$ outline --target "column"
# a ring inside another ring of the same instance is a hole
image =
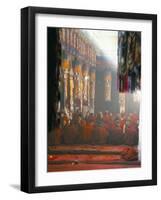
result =
[[[95,72],[95,68],[91,68],[93,69],[90,69],[90,104],[89,102],[90,108],[90,113],[94,113],[95,111],[94,107],[96,106],[94,106],[95,100],[95,80],[96,76]]]

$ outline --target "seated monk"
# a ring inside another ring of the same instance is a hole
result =
[[[91,121],[87,121],[83,128],[82,129],[82,143],[89,144],[93,143],[92,142],[93,131],[94,127],[92,123],[89,122]]]
[[[131,116],[131,120],[136,123],[137,123],[138,119],[139,121],[139,117],[136,113],[132,113]]]
[[[138,129],[136,125],[131,123],[132,124],[126,125],[126,126],[124,138],[125,144],[130,145],[138,145]]]
[[[86,121],[83,119],[82,118],[79,122],[78,130],[79,132],[79,143],[81,144],[82,143],[83,144],[84,143],[83,138],[83,132],[86,125]]]
[[[103,121],[103,118],[102,113],[99,113],[97,116],[96,122],[94,127],[93,136],[92,143],[95,144],[107,144],[109,133]]]
[[[84,128],[86,125],[86,121],[80,116],[79,115],[77,122],[75,124],[77,128],[78,132],[77,133],[76,144],[80,144],[84,143],[83,140],[83,132]]]
[[[109,128],[110,120],[109,116],[107,112],[105,112],[103,116],[103,120],[105,128],[108,130]]]
[[[119,122],[116,122],[115,127],[111,128],[110,131],[109,140],[110,144],[119,145],[119,144],[123,144],[124,135],[122,129],[121,130]]]
[[[93,136],[93,138],[92,143],[97,145],[106,144],[108,143],[108,139],[109,133],[107,128],[103,122],[101,121],[97,121],[94,127]]]
[[[95,122],[96,118],[94,114],[92,113],[90,113],[87,120],[91,122]]]
[[[109,113],[106,111],[103,115],[103,120],[104,120],[107,121],[105,120],[109,121],[110,119]]]
[[[62,129],[60,128],[55,128],[54,131],[54,143],[55,145],[59,145],[62,144]]]
[[[73,122],[71,122],[71,124],[67,126],[67,127],[63,129],[63,138],[64,144],[76,144],[78,140],[78,129],[77,125]]]
[[[133,161],[138,160],[138,152],[132,147],[126,147],[121,154],[122,158],[127,161]]]
[[[109,129],[109,123],[106,121],[104,121],[104,129],[105,127],[108,132]]]
[[[97,127],[95,130],[95,137],[94,135],[97,144],[107,144],[108,140],[109,133],[107,129],[105,128],[107,127]]]
[[[115,128],[115,124],[113,120],[111,120],[108,124],[109,128],[109,131],[113,130]]]
[[[48,138],[48,144],[51,145],[58,145],[62,143],[62,132],[61,128],[58,127],[54,129],[49,133]]]

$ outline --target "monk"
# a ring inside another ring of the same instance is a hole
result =
[[[82,131],[82,143],[89,144],[93,143],[92,142],[93,133],[94,127],[91,121],[90,120],[86,120],[88,121],[84,124]]]
[[[125,136],[124,141],[125,139],[125,144],[130,145],[138,145],[138,129],[137,124],[133,123],[132,121],[128,121],[126,125],[125,132]]]
[[[138,152],[132,147],[126,147],[121,154],[122,158],[127,161],[133,161],[138,160]]]
[[[73,119],[70,124],[67,126],[63,128],[63,138],[64,144],[76,144],[78,140],[78,128],[77,124]]]
[[[120,126],[120,125],[118,118],[115,122],[115,126],[114,127],[114,123],[110,130],[110,144],[117,145],[123,144],[123,137],[124,139],[123,131]]]
[[[56,125],[56,126],[50,133],[49,131],[48,140],[48,144],[51,145],[58,145],[62,144],[62,129],[58,126],[60,125]]]
[[[93,139],[92,143],[101,145],[102,144],[107,144],[109,133],[103,121],[103,116],[101,112],[97,114],[96,122],[94,128],[93,135]]]

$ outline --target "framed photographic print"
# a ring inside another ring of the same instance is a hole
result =
[[[99,11],[34,7],[21,8],[21,190],[29,193],[106,188],[157,185],[157,16],[153,14],[145,14]]]

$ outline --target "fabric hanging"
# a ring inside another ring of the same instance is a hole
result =
[[[131,32],[119,31],[118,34],[118,88],[120,92],[133,92],[136,90],[140,89],[141,85],[140,86],[141,78],[141,33],[139,32]]]

